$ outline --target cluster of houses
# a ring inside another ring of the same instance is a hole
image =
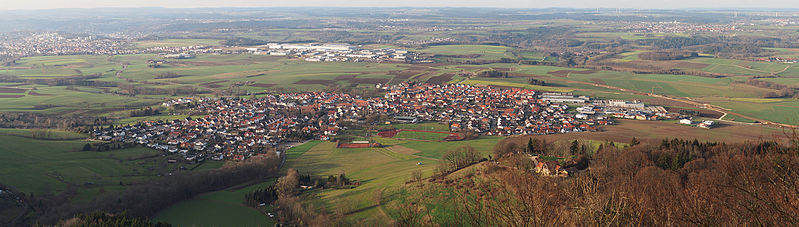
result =
[[[624,29],[630,32],[643,33],[692,33],[709,32],[716,33],[736,31],[742,30],[734,24],[712,24],[702,23],[698,24],[690,23],[684,23],[676,21],[663,21],[661,22],[643,22],[631,23],[623,28]]]
[[[759,61],[768,62],[787,63],[788,64],[799,63],[799,59],[795,58],[774,57],[769,57],[767,58],[760,58],[756,59]]]
[[[0,56],[5,56],[20,57],[42,55],[63,55],[86,54],[108,55],[127,54],[132,54],[137,52],[128,48],[128,43],[120,40],[90,35],[77,35],[55,32],[20,32],[18,33],[10,33],[0,34]]]
[[[606,125],[611,122],[604,116],[594,113],[589,117],[581,117],[589,112],[610,108],[588,105],[581,107],[580,112],[574,111],[566,104],[544,99],[542,95],[533,90],[513,88],[505,89],[457,84],[443,85],[403,83],[391,86],[378,84],[377,88],[386,91],[383,97],[364,98],[341,93],[313,92],[274,94],[254,99],[238,98],[215,98],[207,97],[181,98],[164,102],[163,106],[179,109],[189,109],[196,115],[204,115],[203,117],[179,119],[167,121],[146,121],[128,126],[98,130],[93,134],[97,139],[143,144],[153,148],[183,155],[186,160],[221,159],[242,160],[259,153],[273,150],[280,151],[283,143],[294,140],[313,139],[327,140],[336,136],[350,124],[390,124],[394,122],[406,122],[429,121],[448,124],[453,132],[470,131],[485,135],[528,135],[594,131],[600,125]]]
[[[544,99],[534,90],[514,88],[510,89],[504,89],[457,84],[442,85],[422,84],[402,84],[391,86],[378,85],[378,87],[387,90],[383,102],[377,105],[395,115],[410,116],[423,121],[432,121],[449,123],[452,131],[472,131],[487,135],[529,135],[562,133],[586,131],[593,131],[597,129],[597,125],[605,125],[610,122],[602,116],[588,119],[576,119],[574,113],[567,111],[569,105],[562,103],[556,103]]]
[[[408,62],[413,63],[420,60],[418,54],[399,49],[390,48],[374,49],[364,49],[346,44],[317,43],[295,44],[270,43],[262,46],[247,48],[250,53],[258,55],[286,56],[294,58],[299,58],[311,62],[335,61],[340,62],[399,62],[404,63]]]
[[[689,125],[694,125],[701,128],[709,129],[714,127],[715,126],[715,122],[710,120],[706,120],[702,121],[694,122],[692,118],[682,118],[684,119],[680,119],[679,122],[680,124]]]

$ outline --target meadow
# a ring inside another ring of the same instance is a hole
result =
[[[350,179],[360,181],[361,185],[352,189],[317,189],[303,195],[311,199],[310,203],[318,207],[324,207],[331,213],[339,209],[343,209],[345,213],[350,213],[346,216],[346,220],[360,220],[364,219],[381,220],[377,223],[385,223],[386,217],[381,208],[373,199],[376,191],[388,188],[402,186],[410,177],[413,170],[421,170],[425,176],[430,176],[437,160],[421,158],[394,152],[384,148],[373,148],[343,149],[335,148],[335,143],[329,142],[321,142],[300,156],[288,160],[287,167],[296,169],[301,174],[309,174],[318,176],[337,175],[344,172]],[[416,164],[423,161],[423,165]]]
[[[152,220],[156,222],[164,222],[169,223],[174,226],[240,226],[253,227],[264,226],[262,227],[274,226],[275,221],[261,211],[271,211],[273,207],[264,207],[257,209],[243,205],[246,194],[255,190],[262,189],[275,183],[274,179],[269,181],[241,188],[237,186],[227,189],[198,195],[193,198],[173,205],[156,215]]]
[[[55,194],[67,191],[68,187],[74,186],[76,194],[71,199],[75,203],[87,202],[105,193],[111,193],[123,190],[129,185],[141,182],[179,170],[182,165],[188,169],[193,168],[197,164],[166,164],[169,157],[164,156],[162,152],[143,147],[138,147],[101,152],[89,151],[81,151],[85,144],[94,142],[83,140],[86,135],[60,131],[52,131],[46,138],[38,139],[42,133],[33,130],[13,129],[1,129],[0,134],[0,179],[0,184],[12,187],[19,191],[38,195]],[[212,164],[208,166],[212,168],[216,165]]]
[[[432,46],[422,49],[415,50],[420,52],[427,53],[442,55],[451,55],[455,56],[460,55],[480,55],[474,59],[486,60],[498,60],[502,58],[513,57],[513,54],[509,53],[510,48],[502,46],[480,45],[441,45],[439,46]],[[456,59],[463,59],[465,58],[460,58],[456,57]]]

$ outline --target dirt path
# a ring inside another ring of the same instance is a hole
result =
[[[772,73],[772,75],[777,75],[786,71],[791,67],[791,65],[787,65],[783,70],[776,72]]]

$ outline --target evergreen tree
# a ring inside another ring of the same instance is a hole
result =
[[[533,152],[535,148],[533,144],[533,139],[531,138],[529,138],[526,149],[527,154],[528,153],[533,153]]]
[[[571,155],[576,155],[579,151],[580,145],[579,147],[579,142],[577,140],[573,140],[570,146],[569,150]]]

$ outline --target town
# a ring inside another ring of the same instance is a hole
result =
[[[310,62],[332,61],[347,62],[388,62],[411,63],[430,63],[433,61],[418,54],[404,50],[391,48],[373,49],[365,49],[352,46],[348,44],[311,43],[307,44],[291,44],[269,43],[270,44],[255,47],[247,48],[250,53],[258,55],[285,56],[303,59]]]
[[[674,114],[667,113],[663,107],[648,107],[639,102],[613,100],[609,101],[600,100],[590,103],[590,97],[558,93],[543,93],[526,89],[504,89],[456,84],[443,85],[402,83],[398,85],[375,85],[386,93],[383,97],[365,98],[341,93],[313,92],[269,95],[255,99],[235,98],[216,98],[204,97],[175,99],[162,103],[165,107],[188,110],[190,115],[205,115],[199,118],[188,118],[169,121],[145,121],[134,125],[96,130],[94,136],[100,140],[144,144],[149,147],[183,155],[188,161],[205,159],[224,160],[242,160],[268,150],[281,150],[284,143],[312,139],[331,140],[342,131],[361,125],[389,125],[397,123],[436,122],[447,124],[452,132],[472,132],[482,135],[510,136],[515,135],[536,135],[591,131],[597,131],[599,126],[611,124],[613,117],[647,120],[678,117]],[[571,109],[569,105],[580,106]]]

